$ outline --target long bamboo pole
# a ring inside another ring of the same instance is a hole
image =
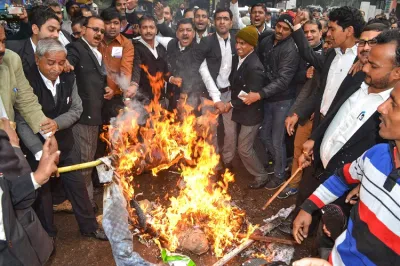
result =
[[[300,166],[295,172],[280,188],[267,202],[263,207],[262,209],[265,210],[279,194],[279,193],[285,189],[288,185],[300,171],[302,171],[303,168]]]
[[[85,169],[98,166],[99,165],[103,163],[101,160],[97,160],[95,161],[94,161],[68,166],[58,168],[58,172],[60,173],[64,173],[73,171]]]

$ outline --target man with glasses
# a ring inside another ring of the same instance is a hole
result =
[[[81,38],[82,36],[82,28],[84,23],[86,19],[85,17],[78,17],[80,18],[76,18],[73,20],[71,25],[72,31],[71,37],[72,41],[75,41]]]
[[[83,112],[77,124],[73,127],[73,131],[75,142],[75,146],[79,151],[81,155],[81,163],[85,162],[92,161],[96,152],[99,127],[102,123],[102,109],[105,99],[111,99],[114,91],[106,85],[106,71],[102,59],[103,55],[99,52],[98,47],[103,39],[105,31],[105,26],[103,21],[100,17],[92,16],[87,19],[82,28],[82,37],[78,40],[72,43],[67,46],[68,54],[67,58],[69,62],[74,68],[79,95],[82,101]],[[84,176],[90,200],[95,210],[97,210],[97,206],[93,198],[92,169],[90,168],[86,170],[82,170],[82,175]]]

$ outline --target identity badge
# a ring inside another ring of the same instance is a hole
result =
[[[121,47],[112,47],[112,57],[117,58],[122,58],[122,56],[123,48]]]

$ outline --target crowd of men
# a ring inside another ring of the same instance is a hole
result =
[[[53,205],[71,204],[81,235],[107,241],[107,237],[98,226],[95,215],[98,210],[94,197],[93,183],[96,179],[92,169],[62,173],[58,179],[48,179],[59,167],[88,162],[105,155],[105,145],[98,140],[101,129],[130,101],[137,101],[144,106],[155,100],[170,111],[176,110],[181,120],[189,111],[198,116],[210,113],[221,115],[219,119],[210,122],[210,141],[222,160],[215,169],[218,174],[228,169],[235,172],[232,162],[237,152],[244,166],[253,178],[249,178],[248,189],[277,190],[289,177],[288,158],[293,156],[291,174],[299,172],[279,195],[281,199],[296,195],[297,210],[293,224],[293,237],[300,243],[310,234],[317,232],[318,255],[334,265],[397,265],[400,253],[400,223],[397,211],[400,202],[399,181],[400,109],[400,33],[388,19],[380,17],[366,22],[360,9],[344,6],[322,14],[301,9],[282,12],[274,23],[264,4],[254,4],[250,10],[250,26],[245,26],[239,13],[237,0],[232,0],[229,8],[217,8],[211,20],[207,9],[188,9],[182,4],[173,16],[172,8],[156,3],[153,15],[137,13],[137,0],[116,0],[98,15],[94,4],[81,5],[73,1],[66,2],[67,17],[63,17],[62,6],[54,2],[34,8],[29,14],[21,14],[21,29],[16,35],[6,36],[5,26],[0,26],[0,195],[0,265],[41,265],[50,257],[57,232],[53,216]],[[263,162],[253,147],[257,137],[261,140],[268,158]],[[326,265],[327,261],[303,260],[298,265]],[[217,135],[218,127],[223,127],[223,145],[219,145]],[[292,155],[288,153],[287,145],[295,147]],[[25,221],[26,213],[37,218]],[[159,81],[166,86],[153,88]]]

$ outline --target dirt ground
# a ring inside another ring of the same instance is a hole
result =
[[[55,215],[55,221],[59,231],[56,243],[57,248],[56,253],[46,265],[83,265],[87,266],[102,265],[115,265],[112,254],[110,243],[88,238],[82,237],[79,232],[77,224],[73,214],[69,214],[59,213]],[[262,220],[269,217],[274,214],[280,209],[294,204],[295,197],[283,200],[276,199],[268,209],[263,212],[261,208],[273,193],[264,189],[254,190],[247,189],[247,185],[252,179],[238,158],[235,158],[234,165],[235,183],[231,185],[229,190],[233,202],[246,211],[249,220],[254,224],[262,224]],[[149,175],[142,175],[135,178],[136,187],[134,192],[138,193],[143,192],[146,199],[154,200],[158,197],[162,198],[167,192],[170,195],[176,195],[178,191],[176,184],[179,175],[166,171],[157,177],[153,177]],[[142,244],[134,237],[134,249],[143,257],[150,262],[157,263],[161,262],[158,249],[154,244],[149,247]],[[295,246],[295,259],[311,256],[312,239],[308,239],[304,244]],[[218,260],[209,252],[201,256],[188,254],[195,262],[199,266],[206,266],[211,265]],[[246,259],[238,256],[226,265],[241,265]],[[96,196],[99,206],[102,206],[102,194],[97,194]],[[292,237],[280,235],[289,239]],[[99,213],[101,214],[102,210],[101,207]]]

